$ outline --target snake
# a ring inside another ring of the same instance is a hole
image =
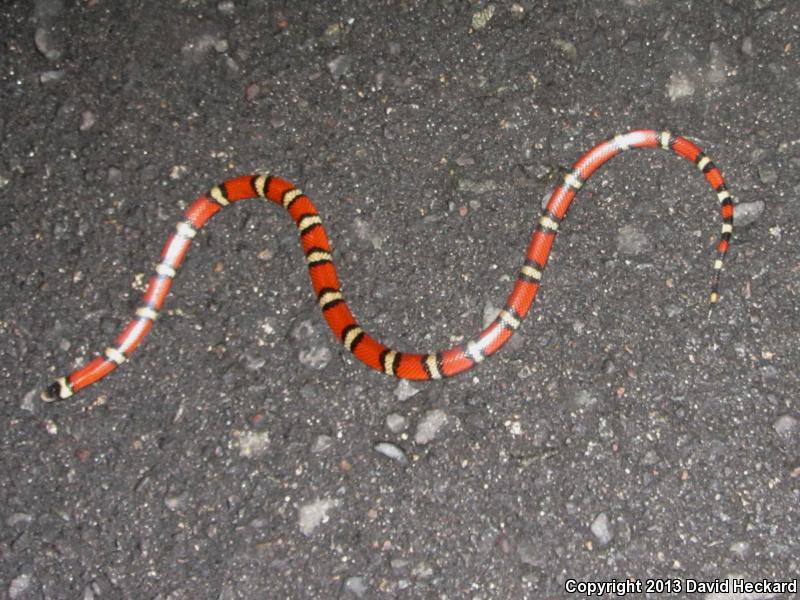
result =
[[[630,149],[651,148],[668,150],[694,164],[717,195],[722,222],[722,230],[716,249],[709,301],[712,306],[718,302],[720,274],[732,238],[734,210],[733,199],[719,168],[696,144],[684,137],[669,132],[640,129],[617,135],[596,145],[581,156],[554,189],[538,219],[512,289],[496,317],[474,337],[444,350],[425,353],[406,352],[390,348],[366,332],[358,323],[345,300],[333,258],[331,244],[320,215],[309,197],[293,184],[281,177],[265,174],[234,177],[213,187],[191,204],[168,238],[134,317],[106,349],[87,363],[49,385],[40,395],[44,401],[64,400],[101,379],[127,361],[153,327],[191,243],[205,223],[223,208],[244,199],[264,199],[283,206],[296,223],[314,294],[322,314],[337,340],[358,359],[373,369],[398,378],[413,380],[434,380],[451,377],[469,370],[499,350],[521,326],[537,295],[556,235],[572,201],[595,171],[613,158]]]

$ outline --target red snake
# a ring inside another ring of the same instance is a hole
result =
[[[158,265],[135,316],[103,354],[66,376],[59,378],[42,393],[43,401],[65,399],[102,378],[128,359],[150,330],[164,303],[176,274],[194,237],[209,219],[224,207],[243,199],[265,198],[283,206],[295,221],[305,255],[313,289],[324,318],[338,340],[361,361],[372,368],[400,378],[426,380],[450,377],[470,369],[501,348],[519,327],[532,306],[560,224],[577,192],[600,166],[629,148],[664,148],[694,163],[717,194],[723,223],[712,280],[710,302],[717,303],[720,273],[733,231],[733,201],[720,171],[699,147],[685,138],[663,131],[635,130],[598,144],[581,157],[554,190],[537,223],[512,290],[496,318],[472,339],[448,349],[430,353],[413,353],[390,349],[364,331],[354,318],[344,298],[332,255],[331,245],[317,210],[309,198],[291,183],[279,177],[266,175],[242,176],[227,180],[200,197],[189,207],[164,246]]]

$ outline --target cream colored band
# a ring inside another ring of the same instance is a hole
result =
[[[298,188],[293,189],[288,191],[284,195],[282,201],[284,207],[288,209],[288,208],[292,201],[304,193]]]
[[[332,261],[332,257],[330,253],[323,251],[316,250],[312,252],[307,255],[307,263],[313,263],[325,261]]]
[[[157,311],[147,306],[143,306],[136,309],[136,316],[147,319],[153,321],[157,319],[158,315]]]
[[[343,343],[348,350],[352,350],[352,347],[356,339],[359,335],[363,333],[363,329],[359,326],[355,326],[350,329],[345,336]]]
[[[468,355],[472,358],[475,363],[481,363],[485,358],[476,342],[470,341],[467,345],[466,350]]]
[[[581,189],[582,185],[583,185],[581,181],[571,172],[564,175],[564,180],[567,185],[577,190]]]
[[[441,373],[439,370],[437,362],[437,358],[435,354],[428,354],[425,360],[425,364],[432,379],[441,379],[442,377]]]
[[[525,265],[521,268],[521,272],[528,277],[537,281],[540,281],[542,277],[541,271],[529,265]]]
[[[298,229],[302,233],[311,227],[321,224],[321,218],[317,215],[307,215],[301,219],[297,225]]]
[[[631,147],[626,143],[623,135],[618,134],[612,140],[616,147],[622,151],[627,151]]]
[[[222,206],[226,206],[230,204],[229,200],[225,197],[220,187],[215,185],[210,191],[210,195],[212,199]]]
[[[156,272],[160,275],[169,277],[174,278],[176,274],[176,270],[170,266],[163,263],[159,263],[156,267]]]
[[[320,307],[324,310],[327,306],[335,302],[339,301],[344,299],[340,291],[328,291],[321,295],[319,299],[319,303]]]
[[[256,193],[261,197],[266,197],[267,190],[265,188],[268,175],[264,174],[257,177],[255,181],[255,185]]]
[[[542,215],[539,220],[539,223],[543,229],[553,231],[557,231],[559,227],[559,223],[547,215]]]
[[[520,326],[521,322],[512,314],[508,310],[502,309],[499,314],[499,317],[503,324],[505,324],[509,329],[516,330]]]
[[[117,349],[112,347],[105,348],[105,354],[108,359],[114,362],[118,365],[120,365],[126,362],[127,358],[122,352]]]
[[[193,239],[197,233],[196,229],[186,222],[182,221],[176,225],[176,231],[177,235],[187,239]]]
[[[72,396],[74,393],[68,383],[66,377],[61,377],[56,380],[59,385],[59,399],[66,399]]]
[[[394,375],[394,362],[397,356],[397,352],[393,350],[389,350],[384,356],[383,360],[383,364],[384,372],[390,375]]]

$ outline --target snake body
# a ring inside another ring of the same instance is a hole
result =
[[[336,338],[361,361],[372,368],[396,377],[415,380],[429,380],[450,377],[469,370],[502,347],[519,327],[533,304],[558,230],[575,195],[597,169],[614,157],[631,148],[660,148],[671,151],[696,165],[717,195],[722,219],[722,231],[716,250],[710,297],[711,304],[717,303],[720,274],[733,230],[733,200],[720,171],[703,151],[689,140],[666,131],[636,130],[599,143],[579,158],[552,193],[537,222],[512,290],[496,318],[469,341],[438,352],[414,353],[391,349],[364,331],[352,314],[344,298],[332,255],[331,245],[320,216],[312,201],[299,189],[285,179],[269,175],[240,176],[221,183],[199,198],[188,208],[163,248],[159,262],[133,319],[103,353],[65,377],[60,377],[41,394],[44,401],[65,399],[104,377],[129,358],[151,329],[168,294],[175,276],[193,239],[206,222],[224,207],[244,199],[263,198],[281,205],[288,211],[298,229],[314,292],[323,315]]]

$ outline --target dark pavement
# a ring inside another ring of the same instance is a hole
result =
[[[18,599],[420,598],[425,599],[586,598],[566,591],[566,582],[651,581],[650,598],[779,598],[772,591],[730,596],[684,591],[689,580],[789,581],[800,573],[800,261],[797,248],[800,225],[800,4],[794,0],[534,0],[515,2],[334,2],[35,0],[0,4],[0,245],[0,380],[0,596]],[[251,200],[224,211],[198,235],[156,327],[131,362],[67,402],[47,405],[37,399],[41,388],[104,349],[131,317],[165,239],[187,204],[211,185],[235,175],[268,170],[296,182],[314,199],[332,236],[336,260],[351,307],[366,329],[401,350],[435,351],[472,336],[506,299],[543,200],[579,154],[606,137],[635,128],[667,129],[695,140],[723,171],[737,203],[737,227],[721,284],[722,300],[709,318],[707,297],[720,221],[715,196],[694,166],[663,151],[632,151],[611,162],[583,188],[560,232],[537,302],[515,341],[469,374],[441,382],[400,384],[349,357],[328,330],[314,301],[294,225],[278,207]]]

